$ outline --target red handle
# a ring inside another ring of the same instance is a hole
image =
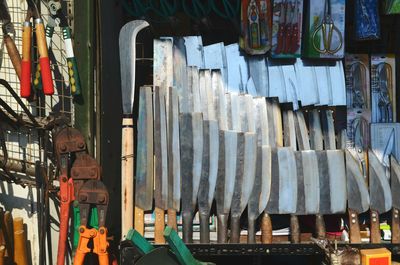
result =
[[[30,22],[26,22],[23,24],[22,43],[22,51],[21,72],[20,93],[21,97],[26,98],[30,97],[31,89],[31,26]]]
[[[278,35],[277,44],[277,48],[275,49],[275,53],[278,54],[282,53],[283,52],[284,44],[285,28],[285,24],[280,24],[279,26]]]
[[[292,24],[288,23],[285,28],[284,41],[285,45],[284,46],[284,50],[283,52],[287,54],[288,53],[290,53],[291,47],[291,37],[290,35],[292,31]]]
[[[300,42],[299,36],[299,32],[298,23],[297,23],[293,25],[292,32],[291,50],[290,52],[292,53],[296,53],[300,46],[299,42]]]

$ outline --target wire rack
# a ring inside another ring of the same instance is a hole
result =
[[[52,40],[49,50],[49,54],[53,76],[55,92],[53,96],[44,96],[41,90],[34,91],[35,96],[32,101],[23,100],[34,116],[40,116],[44,117],[52,113],[62,113],[71,119],[72,123],[74,115],[73,100],[70,91],[68,76],[68,70],[65,50],[60,28],[56,28]],[[7,149],[9,158],[19,160],[30,163],[41,159],[41,155],[39,142],[38,131],[24,128],[16,130],[5,128],[5,136]],[[9,10],[16,34],[14,40],[20,53],[22,49],[22,23],[25,19],[27,9],[27,5],[26,1],[16,0],[7,0]],[[19,95],[20,83],[4,46],[1,51],[0,62],[0,78],[5,79]],[[9,92],[4,88],[0,86],[0,97],[5,101],[18,113],[24,112]],[[73,0],[63,1],[63,8],[65,12],[71,18]],[[45,25],[49,13],[45,2],[41,2],[39,6]],[[38,63],[37,58],[32,65],[32,73],[35,74]],[[33,45],[33,54],[37,53],[36,47]]]

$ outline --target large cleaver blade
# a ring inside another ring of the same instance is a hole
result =
[[[347,185],[348,207],[349,218],[350,232],[350,243],[361,243],[360,229],[359,225],[358,214],[365,212],[369,209],[369,197],[368,188],[366,184],[366,179],[364,179],[362,170],[358,162],[348,149],[346,152],[346,169]]]
[[[391,156],[390,164],[391,168],[391,187],[393,204],[392,215],[392,222],[391,226],[392,232],[392,244],[399,244],[400,242],[400,220],[399,216],[400,206],[400,197],[398,193],[400,189],[400,165],[398,161],[397,161],[395,157]]]
[[[385,170],[384,166],[380,163],[378,159],[372,150],[368,150],[369,166],[369,179],[370,201],[370,215],[371,225],[370,229],[371,233],[370,243],[380,243],[381,241],[379,214],[387,212],[391,209],[392,205],[392,199],[391,192],[388,179],[386,177]]]

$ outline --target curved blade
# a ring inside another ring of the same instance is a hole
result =
[[[139,140],[137,146],[136,172],[135,199],[135,204],[140,208],[144,210],[152,210],[153,194],[153,115],[152,92],[152,87],[141,87],[139,95],[139,110],[137,131],[138,131],[137,136]]]
[[[346,149],[346,165],[347,185],[348,207],[358,213],[362,213],[368,210],[370,201],[369,200],[369,195],[367,186],[366,181],[363,176],[363,173],[360,167],[358,162],[350,152]]]
[[[258,98],[254,98],[256,113],[255,123],[257,136],[257,144],[258,146],[269,145],[269,139],[268,135],[269,131],[268,118],[267,107],[265,98],[257,97]]]
[[[372,150],[368,150],[369,166],[369,177],[370,199],[370,208],[380,213],[384,213],[390,210],[392,206],[392,199],[391,192],[388,180],[385,174],[385,170],[384,166],[380,163],[378,159]]]
[[[309,150],[307,151],[302,151],[301,153],[303,174],[304,178],[304,206],[305,214],[315,214],[319,212],[319,203],[320,199],[319,192],[320,192],[319,173],[317,169],[318,167],[318,161],[316,152],[313,150]],[[301,198],[297,199],[301,202]]]
[[[296,134],[297,142],[299,146],[299,150],[310,150],[310,141],[306,124],[303,112],[300,110],[296,111],[295,114],[294,119],[295,117]]]
[[[134,20],[124,25],[120,31],[119,38],[120,61],[121,81],[122,98],[123,112],[125,114],[132,114],[133,109],[135,90],[136,50],[136,38],[138,33],[143,29],[149,26],[148,22],[141,20]]]
[[[316,150],[323,150],[323,139],[321,123],[319,111],[317,109],[313,109],[315,110],[312,110],[309,116],[309,125],[310,141],[310,145],[311,149]]]
[[[399,190],[400,192],[400,165],[398,161],[392,156],[391,157],[391,189],[392,193],[393,207],[397,209],[400,209],[400,197],[398,193]]]

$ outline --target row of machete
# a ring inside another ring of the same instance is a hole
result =
[[[323,111],[321,117],[317,110],[309,113],[310,127],[310,136],[302,111],[283,111],[284,130],[282,135],[282,121],[278,102],[274,99],[254,98],[250,96],[224,92],[218,72],[213,72],[214,82],[217,86],[213,88],[207,87],[205,93],[192,91],[193,113],[179,113],[179,97],[173,88],[154,88],[154,99],[152,87],[142,87],[140,92],[136,178],[136,209],[152,210],[153,176],[155,183],[154,197],[156,210],[155,241],[160,242],[158,237],[159,225],[163,230],[164,211],[168,209],[168,224],[176,228],[176,211],[182,210],[184,241],[192,242],[192,219],[197,204],[200,216],[201,242],[209,242],[209,233],[208,226],[210,210],[215,194],[218,220],[218,242],[227,242],[227,217],[231,214],[231,235],[230,242],[238,242],[240,233],[240,216],[248,205],[249,228],[249,242],[254,241],[254,220],[265,210],[263,221],[264,227],[268,228],[270,222],[268,214],[292,214],[291,220],[296,221],[296,215],[345,213],[347,199],[352,210],[359,213],[369,209],[369,196],[365,181],[356,161],[347,153],[348,177],[346,181],[344,152],[336,149],[333,119],[331,110]],[[371,197],[371,207],[381,213],[388,211],[389,199],[385,198],[385,206],[373,204],[374,193]],[[375,188],[385,188],[383,175],[375,174],[378,182],[371,181],[371,190]],[[380,162],[374,163],[374,155],[370,153],[371,176],[381,169]],[[273,233],[270,229],[263,229],[263,233]],[[292,231],[294,238],[300,234]],[[352,230],[352,240],[356,237]],[[135,226],[139,231],[144,232],[141,228]]]

